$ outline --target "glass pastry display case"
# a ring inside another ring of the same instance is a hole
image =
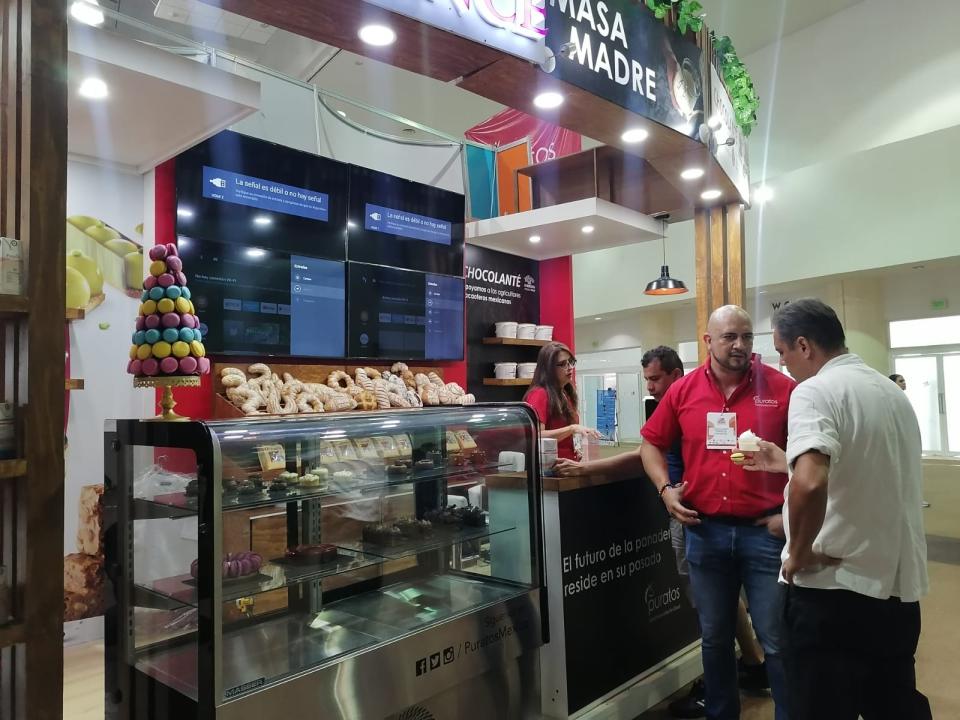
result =
[[[106,614],[106,717],[126,720],[177,717],[232,719],[286,715],[329,718],[385,718],[492,671],[501,677],[546,640],[541,504],[536,420],[525,404],[499,404],[296,417],[172,423],[131,420],[109,422],[105,434],[105,497],[106,565],[113,601]],[[487,508],[486,482],[493,477],[516,488],[510,508],[498,514]],[[516,452],[526,456],[525,471],[516,472]],[[511,461],[500,468],[501,452]]]

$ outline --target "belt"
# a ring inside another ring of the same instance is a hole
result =
[[[782,506],[775,506],[755,516],[746,517],[720,514],[714,515],[700,513],[701,519],[722,524],[736,526],[750,526],[756,524],[758,520],[782,513]]]

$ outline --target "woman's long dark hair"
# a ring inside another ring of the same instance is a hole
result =
[[[570,349],[564,344],[557,342],[551,342],[543,347],[539,351],[535,373],[532,381],[530,390],[541,386],[546,392],[548,397],[548,415],[563,417],[569,424],[575,421],[578,404],[578,397],[574,383],[567,382],[562,387],[558,386],[556,379],[557,363],[559,355],[564,352],[570,355],[570,360],[576,360]]]

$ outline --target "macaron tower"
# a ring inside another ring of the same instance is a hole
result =
[[[137,377],[199,376],[210,372],[210,362],[205,353],[200,327],[176,245],[170,244],[154,246],[149,252],[150,263],[149,274],[144,281],[139,315],[137,319],[127,372]]]

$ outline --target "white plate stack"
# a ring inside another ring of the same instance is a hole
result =
[[[548,325],[537,325],[535,331],[535,339],[543,341],[552,341],[554,326]]]
[[[494,374],[496,379],[515,379],[517,376],[517,370],[518,364],[514,362],[505,362],[501,363],[496,363],[494,367]]]
[[[535,335],[537,326],[531,323],[522,323],[517,326],[517,332],[516,337],[519,339],[525,339],[530,340],[535,339]]]
[[[533,379],[537,365],[537,363],[519,363],[517,370],[517,377],[522,378],[526,378]]]

